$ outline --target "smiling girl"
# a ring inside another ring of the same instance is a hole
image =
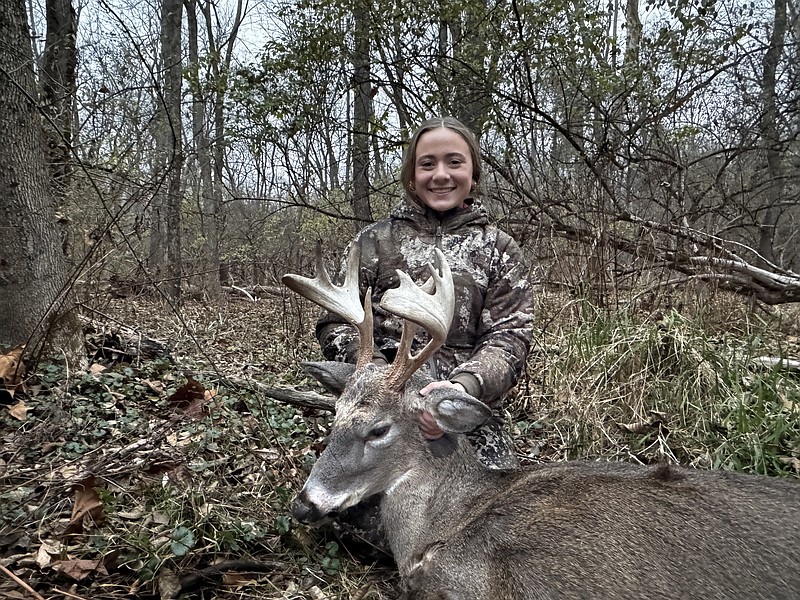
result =
[[[360,285],[362,297],[371,286],[374,317],[374,362],[381,364],[393,362],[402,331],[402,321],[380,309],[379,300],[387,289],[399,286],[396,270],[407,272],[418,285],[428,279],[427,263],[433,263],[434,247],[443,251],[451,267],[455,288],[455,315],[446,341],[427,366],[434,381],[420,391],[424,394],[437,386],[456,386],[498,410],[506,393],[516,384],[529,354],[532,332],[532,299],[521,252],[512,238],[491,224],[475,196],[482,174],[479,149],[473,134],[455,118],[443,117],[424,122],[409,141],[400,173],[405,196],[389,217],[364,228],[351,243],[360,246]],[[359,342],[354,328],[328,312],[319,319],[316,333],[326,359],[354,362]],[[492,468],[512,468],[518,464],[512,443],[496,419],[476,432],[472,440],[483,463]],[[416,351],[427,343],[427,333],[418,331],[412,350]],[[422,433],[433,438],[440,434],[433,424]]]

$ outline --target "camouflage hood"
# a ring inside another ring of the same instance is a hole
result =
[[[532,298],[520,249],[511,237],[490,224],[485,213],[477,202],[439,214],[410,199],[406,199],[391,212],[390,216],[364,228],[353,241],[361,249],[360,284],[362,294],[371,286],[375,320],[375,355],[377,360],[393,361],[402,330],[402,322],[377,306],[385,290],[399,285],[396,269],[408,273],[419,285],[428,279],[427,265],[433,260],[433,248],[440,248],[447,258],[453,273],[456,296],[455,315],[446,343],[437,353],[429,367],[430,375],[438,379],[448,378],[463,384],[469,393],[489,403],[495,402],[516,384],[529,352],[532,330]],[[357,351],[357,336],[353,328],[336,315],[325,312],[318,321],[317,335],[326,359],[354,362]],[[427,333],[419,331],[415,339],[415,349],[427,343]]]

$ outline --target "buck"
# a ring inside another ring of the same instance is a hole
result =
[[[357,257],[350,255],[343,286],[333,286],[317,252],[317,277],[284,276],[284,283],[308,299],[345,317],[360,333],[360,354],[356,364],[311,363],[308,370],[339,398],[329,440],[291,510],[298,521],[316,523],[376,494],[381,494],[381,519],[409,599],[565,599],[800,599],[800,488],[795,482],[763,476],[694,470],[670,466],[644,467],[615,463],[568,461],[506,471],[489,470],[482,465],[463,433],[478,427],[491,415],[488,406],[460,391],[436,389],[423,397],[417,391],[430,379],[417,371],[445,340],[453,312],[453,279],[443,255],[437,250],[429,281],[420,287],[399,271],[400,287],[385,292],[379,306],[405,320],[396,362],[383,368],[372,364],[372,313],[369,290],[362,305],[359,295]],[[420,432],[420,416],[426,412],[446,434],[433,441]],[[416,354],[411,353],[411,340],[418,325],[430,333],[430,343]]]

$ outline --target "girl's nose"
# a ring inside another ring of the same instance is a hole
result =
[[[440,179],[447,178],[449,174],[448,173],[446,167],[443,163],[438,163],[435,169],[433,176],[434,179]]]

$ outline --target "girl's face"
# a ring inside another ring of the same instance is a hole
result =
[[[444,126],[424,132],[417,141],[413,183],[416,194],[425,205],[438,212],[443,212],[463,205],[464,200],[469,196],[474,182],[472,178],[473,167],[468,144],[458,133]]]

